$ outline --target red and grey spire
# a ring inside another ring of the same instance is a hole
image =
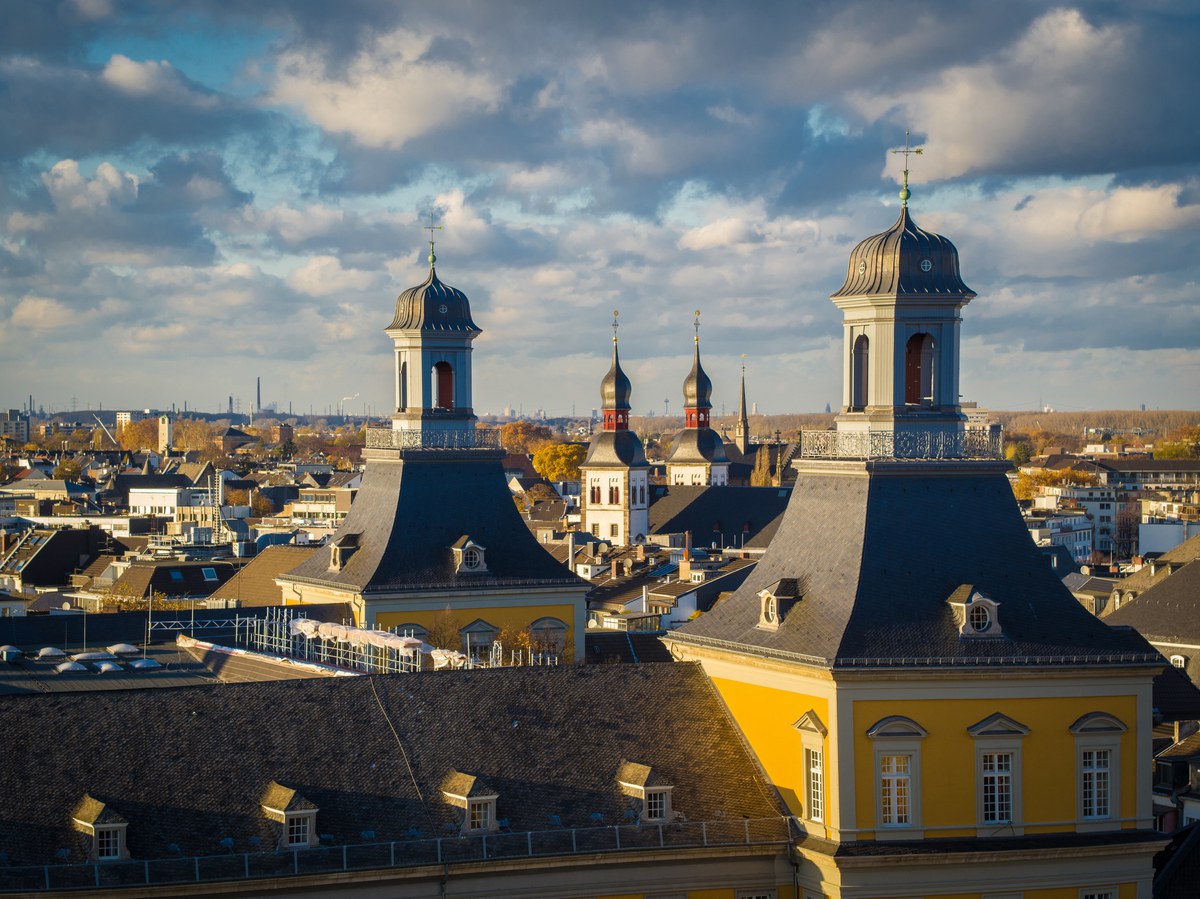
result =
[[[613,349],[612,364],[601,384],[601,395],[603,415],[603,430],[627,430],[629,426],[630,398],[632,389],[630,381],[621,368],[619,361],[617,332],[619,311],[614,310],[613,329]]]
[[[696,309],[695,316],[694,359],[693,366],[683,385],[685,420],[685,428],[706,429],[710,427],[712,383],[702,367],[700,359],[698,333],[700,324],[699,319],[700,311]]]

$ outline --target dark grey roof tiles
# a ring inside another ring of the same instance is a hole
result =
[[[737,592],[677,633],[740,643],[748,647],[802,654],[831,665],[902,664],[903,660],[938,659],[938,664],[983,657],[1014,662],[1028,657],[1075,656],[1100,658],[1116,654],[1145,652],[1145,643],[1108,628],[1079,605],[1044,563],[1027,534],[1006,478],[998,466],[960,464],[925,467],[903,463],[835,463],[800,475],[783,520],[764,557]],[[962,584],[971,584],[997,603],[1002,640],[961,637],[948,598]],[[759,628],[759,591],[782,578],[795,578],[802,596],[775,630]]]
[[[359,493],[338,533],[361,533],[359,544],[339,571],[331,567],[331,550],[324,547],[284,576],[359,590],[380,591],[477,585],[486,580],[513,583],[552,582],[583,587],[584,583],[543,550],[522,520],[504,480],[498,453],[433,451],[406,453],[403,459],[373,459],[368,462]],[[465,534],[487,549],[487,575],[458,574],[450,547]]]
[[[651,485],[650,532],[659,534],[691,532],[695,546],[707,546],[716,541],[722,546],[741,547],[758,538],[768,539],[778,526],[788,505],[789,489],[772,487]]]
[[[594,435],[590,443],[587,456],[581,468],[604,467],[616,467],[620,468],[635,467],[642,468],[648,466],[643,446],[637,434],[629,430],[602,430]]]
[[[260,802],[271,783],[285,784],[317,808],[317,829],[338,844],[363,842],[362,831],[373,831],[378,842],[403,839],[414,827],[424,838],[439,836],[462,815],[438,791],[451,769],[472,772],[498,793],[497,812],[515,830],[539,830],[556,814],[566,826],[623,822],[629,799],[621,795],[614,777],[622,758],[632,758],[660,773],[674,788],[671,806],[693,820],[773,817],[781,812],[710,684],[698,665],[572,666],[325,679],[81,695],[60,694],[0,698],[0,729],[7,735],[0,773],[6,786],[0,838],[10,865],[57,863],[60,846],[74,862],[83,861],[82,838],[70,821],[84,794],[100,797],[128,819],[128,847],[134,859],[217,854],[232,840],[233,851],[271,850],[279,843],[279,825],[269,819]],[[156,759],[153,778],[130,759]]]
[[[1192,562],[1184,565],[1168,577],[1159,580],[1134,599],[1122,605],[1103,619],[1105,624],[1131,626],[1148,638],[1193,644],[1200,643],[1200,562]]]
[[[719,434],[710,428],[687,428],[678,432],[675,437],[669,462],[673,464],[700,464],[711,463],[722,464],[728,462],[725,445]]]
[[[472,320],[468,300],[463,292],[440,281],[432,265],[427,279],[421,284],[407,289],[397,298],[394,318],[386,330],[450,331],[455,332],[482,333]]]

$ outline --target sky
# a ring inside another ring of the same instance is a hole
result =
[[[0,0],[0,407],[68,410],[140,408],[251,409],[259,377],[263,402],[281,410],[391,414],[391,342],[384,333],[399,293],[427,276],[428,221],[437,222],[438,277],[466,293],[481,334],[473,352],[475,411],[584,415],[597,405],[610,354],[614,309],[635,413],[678,414],[691,359],[695,310],[716,413],[734,413],[743,363],[748,398],[763,413],[814,412],[841,403],[841,316],[828,297],[841,287],[852,247],[895,222],[905,129],[925,152],[911,161],[912,218],[956,243],[965,282],[979,295],[963,310],[962,398],[995,409],[1197,408],[1200,389],[1200,11],[1192,0],[1082,3],[872,0],[841,2],[411,2]]]

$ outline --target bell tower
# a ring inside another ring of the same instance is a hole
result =
[[[958,251],[946,237],[919,229],[908,212],[908,172],[905,168],[900,216],[892,227],[859,243],[851,254],[845,284],[830,298],[843,314],[843,403],[836,427],[840,435],[859,435],[863,441],[891,443],[893,455],[955,456],[964,435],[964,420],[959,403],[959,367],[961,310],[975,295],[960,277]],[[892,151],[906,154],[919,153],[921,148],[910,148]]]
[[[683,485],[721,486],[728,483],[729,462],[721,436],[711,428],[711,408],[712,382],[701,364],[699,344],[700,311],[696,309],[694,324],[694,352],[693,367],[683,383],[685,429],[676,435],[671,455],[666,463],[668,484]]]
[[[395,409],[392,418],[393,430],[410,432],[417,441],[446,439],[454,442],[453,434],[474,431],[471,365],[472,344],[482,331],[473,322],[467,297],[460,291],[439,281],[435,268],[436,258],[431,230],[428,277],[423,283],[406,290],[398,297],[393,322],[384,330],[394,343],[394,375]]]

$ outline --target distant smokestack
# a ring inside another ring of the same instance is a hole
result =
[[[261,377],[256,377],[256,410],[261,411],[262,407],[261,398]]]

